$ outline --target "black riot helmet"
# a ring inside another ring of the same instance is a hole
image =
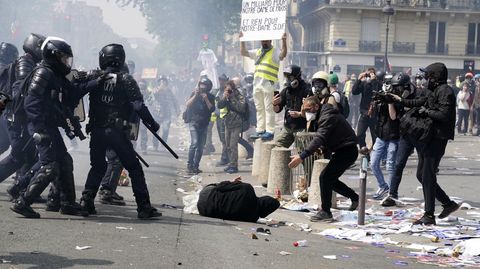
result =
[[[378,81],[383,82],[384,79],[386,74],[384,71],[377,71],[375,75],[376,75]]]
[[[301,74],[301,67],[296,65],[289,65],[285,67],[283,72],[285,77],[290,76],[292,76],[296,78],[300,78]]]
[[[124,65],[125,61],[125,52],[123,46],[119,44],[110,44],[105,46],[104,46],[99,53],[99,64],[101,69],[104,70],[108,68],[106,67],[111,67],[119,69]]]
[[[42,60],[42,51],[41,47],[46,38],[45,36],[39,34],[31,33],[25,40],[23,46],[23,48],[24,52],[29,54],[33,57],[34,61],[38,63]]]
[[[11,44],[12,43],[0,42],[0,63],[4,64],[6,65],[14,62],[18,57],[18,50],[15,45]]]
[[[42,45],[42,53],[44,61],[56,71],[61,73],[63,75],[67,75],[71,70],[73,62],[73,53],[71,48],[69,44],[64,40],[60,38],[56,37],[47,37]]]
[[[393,93],[400,96],[404,98],[406,98],[415,92],[415,87],[411,84],[411,80],[409,75],[401,72],[399,73],[398,73],[392,78],[391,83],[393,89]]]
[[[210,92],[213,86],[212,81],[210,79],[206,78],[201,78],[198,84],[198,88],[199,88],[201,92]]]
[[[410,76],[407,74],[400,72],[393,76],[393,77],[391,81],[392,86],[401,86],[405,87],[405,86],[409,85],[410,81]]]
[[[135,71],[135,62],[132,60],[128,60],[127,63],[128,68],[130,72],[130,74],[133,74]]]
[[[301,69],[299,66],[295,65],[289,65],[285,67],[283,72],[287,82],[287,86],[293,88],[297,88],[300,83],[299,81],[301,78]]]

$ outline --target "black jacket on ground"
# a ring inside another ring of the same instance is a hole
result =
[[[334,152],[344,147],[356,145],[357,143],[357,139],[356,134],[343,115],[339,113],[339,111],[329,104],[323,104],[320,109],[320,113],[317,113],[317,124],[318,128],[315,137],[305,150],[299,155],[304,159],[314,153],[318,148],[325,149],[329,152]]]
[[[289,111],[301,111],[304,98],[314,95],[311,90],[311,86],[304,81],[305,80],[301,80],[297,88],[286,87],[280,92],[281,102],[279,106],[280,110],[278,114],[283,107],[285,112],[284,119],[284,126],[288,128],[297,130],[306,128],[306,119],[303,117],[293,118],[289,115]]]
[[[456,104],[455,95],[451,87],[446,84],[440,84],[428,97],[424,97],[413,99],[402,99],[402,104],[408,107],[416,107],[425,106],[428,110],[428,115],[433,121],[433,126],[434,130],[433,137],[441,139],[454,139],[456,112]]]
[[[261,217],[265,217],[279,208],[280,205],[278,201],[272,197],[266,196],[258,198],[251,184],[236,182],[224,181],[217,184],[208,184],[200,193],[197,205],[200,215],[215,218],[240,221],[255,222]]]
[[[360,111],[362,114],[366,114],[368,112],[370,104],[372,101],[373,96],[373,92],[376,92],[382,89],[382,84],[376,79],[375,79],[368,82],[366,81],[356,80],[355,84],[353,85],[352,92],[353,95],[357,95],[361,94],[362,95],[360,103]]]

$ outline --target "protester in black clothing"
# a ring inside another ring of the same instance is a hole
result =
[[[251,184],[242,183],[238,177],[234,182],[224,181],[217,184],[208,184],[200,193],[197,205],[200,215],[215,218],[240,221],[252,222],[256,222],[260,217],[264,218],[279,208],[280,204],[277,200],[269,196],[257,197]]]
[[[360,116],[357,127],[357,136],[359,143],[360,149],[366,146],[365,138],[367,129],[370,129],[370,132],[373,144],[376,139],[376,130],[375,130],[377,118],[376,117],[372,102],[373,93],[382,90],[382,84],[377,78],[374,68],[370,68],[365,72],[360,74],[353,87],[352,92],[353,95],[362,95],[360,103]]]
[[[435,209],[435,198],[442,202],[443,210],[438,217],[443,219],[459,208],[458,204],[450,199],[448,196],[437,183],[436,170],[443,155],[448,141],[454,139],[455,121],[455,96],[452,88],[447,85],[448,70],[443,63],[433,63],[421,71],[425,72],[425,76],[428,81],[428,89],[433,92],[425,98],[409,99],[404,99],[398,96],[393,96],[404,105],[408,107],[420,107],[418,114],[422,117],[429,117],[433,123],[431,128],[433,131],[432,137],[422,148],[418,154],[417,178],[422,184],[425,203],[425,212],[422,218],[414,222],[414,224],[436,225],[434,213]]]
[[[291,168],[295,168],[306,158],[319,149],[333,153],[328,164],[320,176],[321,203],[322,201],[321,209],[316,215],[311,217],[310,221],[324,221],[332,219],[331,206],[332,190],[350,199],[352,203],[349,210],[353,211],[357,208],[359,197],[352,189],[338,179],[356,160],[358,156],[357,143],[357,139],[353,130],[348,123],[343,115],[331,105],[327,104],[317,105],[310,105],[314,103],[318,104],[320,102],[311,102],[307,100],[314,97],[308,97],[305,101],[304,109],[306,113],[314,113],[318,119],[318,129],[315,138],[303,152],[298,155],[293,156],[289,166]]]
[[[311,86],[304,81],[301,77],[301,70],[299,66],[293,65],[285,67],[284,75],[287,79],[287,85],[280,93],[273,97],[273,108],[276,113],[279,113],[283,110],[285,110],[284,121],[284,127],[281,132],[275,138],[276,146],[289,148],[293,144],[296,132],[305,130],[306,126],[306,119],[302,115],[301,111],[303,99],[312,95]]]

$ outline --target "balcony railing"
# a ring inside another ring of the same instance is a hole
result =
[[[480,44],[468,43],[466,45],[465,53],[466,55],[475,56],[480,56]]]
[[[480,1],[476,0],[392,0],[392,7],[414,8],[437,9],[462,10],[473,10],[480,11]],[[302,15],[324,6],[353,6],[351,5],[362,7],[376,7],[381,8],[386,5],[386,0],[304,0],[299,3],[299,10]]]
[[[444,55],[448,55],[448,44],[436,43],[427,43],[427,54],[433,54]]]
[[[392,49],[393,53],[398,53],[411,54],[415,53],[415,43],[411,42],[393,42],[393,46]]]
[[[380,52],[381,50],[381,42],[379,41],[370,41],[360,40],[359,43],[359,51],[362,52]]]

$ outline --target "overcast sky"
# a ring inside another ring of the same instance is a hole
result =
[[[140,37],[155,42],[150,34],[147,33],[146,28],[146,20],[138,9],[134,9],[133,7],[129,6],[121,8],[113,2],[115,0],[106,1],[108,0],[85,0],[88,5],[97,6],[103,10],[104,22],[112,27],[113,31],[121,36],[126,37]]]

